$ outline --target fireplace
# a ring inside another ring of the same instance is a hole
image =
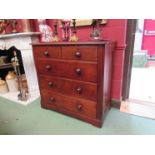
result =
[[[7,55],[7,59],[8,63],[6,63],[6,66],[11,63],[11,59],[13,56],[13,51],[16,51],[18,59],[19,59],[20,67],[20,71],[22,75],[25,75],[28,87],[29,97],[27,101],[24,101],[18,100],[18,96],[19,92],[11,92],[4,94],[0,94],[0,96],[13,101],[21,104],[26,105],[31,103],[40,96],[36,71],[33,58],[31,42],[38,42],[39,38],[39,33],[28,32],[26,33],[21,33],[2,35],[0,37],[0,55]],[[10,65],[10,67],[8,66],[9,67],[0,68],[0,77],[2,77],[2,79],[5,79],[5,77],[9,70],[10,71],[15,69]]]
[[[14,52],[16,52],[19,63],[19,66],[20,74],[25,74],[24,65],[23,67],[23,62],[22,58],[21,51],[19,50],[14,46],[13,46],[8,49],[0,49],[0,57],[4,57],[5,58],[5,62],[1,63],[0,64],[0,69],[1,69],[0,73],[0,77],[4,80],[5,80],[5,78],[8,72],[10,71],[14,71],[13,65],[12,64],[14,56]]]

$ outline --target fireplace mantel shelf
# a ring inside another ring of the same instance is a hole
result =
[[[16,33],[8,34],[0,35],[0,39],[10,38],[19,37],[24,37],[29,36],[40,35],[40,32],[23,32],[21,33]]]

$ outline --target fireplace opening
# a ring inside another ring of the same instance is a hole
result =
[[[20,49],[19,51],[15,46],[13,46],[8,49],[0,50],[0,76],[1,80],[5,81],[7,85],[8,91],[9,92],[14,92],[23,90],[28,93],[28,87],[24,69],[22,57]],[[13,64],[14,59],[15,61],[15,52],[16,54],[16,58],[18,59],[19,65],[18,71],[17,73],[17,69]],[[13,84],[13,80],[12,83],[10,79],[9,83],[6,77],[12,76],[15,75],[16,79]],[[0,88],[0,89],[4,89],[2,88],[4,87]],[[6,92],[7,94],[7,91]]]
[[[19,50],[14,46],[13,46],[8,49],[0,50],[0,78],[4,80],[5,80],[5,78],[9,71],[14,71],[14,68],[12,64],[12,60],[15,56],[14,55],[14,51],[16,52],[19,63],[19,68],[21,75],[24,75],[25,74],[24,65],[23,67],[23,62],[22,58],[21,51]]]

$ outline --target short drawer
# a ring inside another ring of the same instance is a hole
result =
[[[49,107],[47,108],[56,109],[63,109],[63,110],[76,113],[80,115],[87,116],[87,117],[95,119],[96,117],[96,102],[91,101],[83,99],[81,99],[64,95],[61,95],[61,94],[48,91],[43,91],[42,94],[42,98],[43,98],[42,102],[43,105]]]
[[[96,101],[97,97],[97,85],[96,83],[86,82],[81,81],[73,80],[62,78],[51,76],[40,75],[39,77],[39,81],[41,89],[45,89],[53,91],[62,93],[63,94],[74,96],[87,99]]]
[[[61,48],[57,46],[35,46],[37,47],[33,47],[33,51],[35,59],[36,58],[61,58]]]
[[[63,46],[62,49],[62,58],[65,59],[81,60],[90,61],[97,61],[97,48],[98,47],[94,46],[89,47],[91,46]]]
[[[97,63],[80,62],[74,61],[61,61],[45,59],[36,60],[36,66],[38,73],[39,74],[52,75],[57,76],[74,79],[83,81],[96,82],[97,82]]]

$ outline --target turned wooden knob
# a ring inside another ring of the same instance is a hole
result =
[[[81,94],[82,93],[82,89],[83,88],[79,87],[76,89],[77,93]]]
[[[49,100],[50,102],[54,102],[55,100],[55,98],[54,97],[50,97]]]
[[[75,51],[75,56],[76,58],[80,58],[81,56],[81,54],[78,50],[76,53]]]
[[[78,68],[74,71],[78,74],[76,75],[81,75],[81,70],[82,69]]]
[[[44,55],[47,56],[49,56],[49,52],[48,51],[44,51]]]
[[[49,70],[51,70],[51,66],[50,65],[46,65],[46,69]]]
[[[54,83],[52,82],[48,82],[48,86],[51,87],[55,86],[54,85]]]
[[[83,108],[83,105],[79,104],[78,103],[77,108],[80,112]]]

